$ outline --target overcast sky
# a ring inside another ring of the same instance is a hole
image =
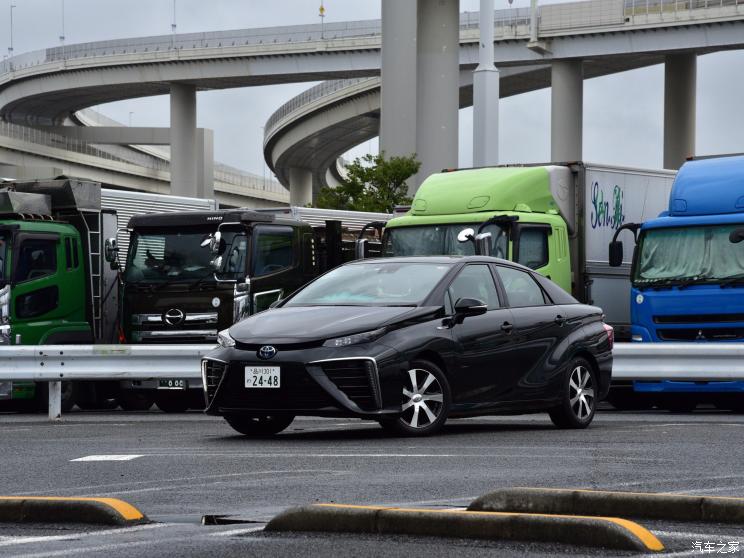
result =
[[[593,162],[655,168],[662,166],[663,66],[658,66],[585,81],[584,96],[584,160]],[[13,47],[16,54],[58,45],[62,29],[62,7],[64,3],[66,44],[170,33],[173,16],[173,0],[13,0]],[[265,171],[262,155],[262,126],[275,109],[313,84],[301,83],[198,93],[198,125],[215,130],[215,159],[260,175]],[[724,52],[698,58],[697,121],[697,154],[744,152],[744,52]],[[176,22],[179,33],[297,24],[318,23],[319,0],[176,0]],[[500,107],[500,154],[502,162],[541,162],[549,160],[550,98],[548,89],[502,100]],[[169,108],[167,97],[153,97],[103,105],[98,109],[109,116],[125,123],[142,126],[168,126]],[[324,0],[327,22],[380,18],[380,0]],[[472,109],[460,110],[460,166],[470,166],[472,159]],[[5,54],[10,43],[10,0],[0,0],[0,51]],[[352,150],[353,157],[378,149],[376,139]],[[461,11],[478,11],[479,0],[461,0]],[[508,8],[507,0],[496,0],[496,9]],[[515,0],[513,6],[529,6],[529,0]]]

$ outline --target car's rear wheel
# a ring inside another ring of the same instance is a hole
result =
[[[451,402],[451,391],[445,375],[435,364],[427,361],[412,361],[409,369],[404,377],[402,393],[402,413],[395,419],[388,419],[381,421],[381,425],[387,430],[398,435],[411,436],[424,436],[433,434],[441,429],[447,419]]]
[[[597,384],[595,370],[584,358],[577,358],[572,360],[567,370],[562,388],[562,402],[548,412],[552,421],[558,428],[573,429],[585,428],[592,422],[596,408],[596,400]]]
[[[253,415],[233,414],[223,416],[228,424],[236,431],[244,435],[257,437],[273,435],[284,430],[291,424],[294,419],[294,415],[281,414],[271,415]]]

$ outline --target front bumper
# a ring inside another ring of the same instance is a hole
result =
[[[254,349],[220,348],[207,355],[202,362],[202,379],[205,386],[206,413],[212,415],[266,413],[289,413],[294,415],[375,418],[400,413],[403,383],[403,374],[407,367],[395,350],[378,344],[363,344],[341,348],[316,347],[307,349],[286,350],[278,347],[277,356],[269,360],[260,360]],[[280,366],[281,380],[279,388],[245,388],[245,366]]]

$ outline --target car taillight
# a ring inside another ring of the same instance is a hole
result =
[[[126,344],[127,340],[123,330],[123,328],[119,327],[118,332],[118,340],[120,344]]]
[[[611,351],[612,350],[614,345],[614,328],[606,323],[602,323],[604,328],[606,333],[607,333],[610,346]]]

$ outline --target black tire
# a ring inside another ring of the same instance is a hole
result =
[[[117,398],[118,403],[124,411],[146,411],[150,409],[154,403],[154,397],[150,394],[139,392],[135,390],[126,390],[121,392]]]
[[[94,382],[87,381],[83,382],[75,382],[72,398],[77,406],[82,410],[87,410],[91,411],[98,410],[111,410],[116,408],[118,404],[115,398],[109,397],[107,393],[101,393]],[[64,398],[64,385],[63,387],[63,400]]]
[[[187,411],[189,407],[188,395],[185,393],[180,393],[174,394],[167,394],[157,395],[155,398],[155,402],[162,411],[166,413],[182,413]]]
[[[445,374],[438,366],[431,362],[423,360],[415,360],[410,363],[408,372],[403,379],[402,406],[402,413],[394,419],[385,419],[380,421],[381,426],[387,431],[395,435],[413,437],[432,435],[441,430],[448,417],[451,404],[451,390]]]
[[[595,370],[589,362],[582,358],[575,358],[570,363],[565,373],[562,388],[562,399],[560,404],[549,411],[549,416],[556,427],[564,429],[582,429],[588,427],[595,415],[597,401],[596,394],[598,387]]]
[[[241,434],[251,437],[261,437],[274,435],[284,430],[291,424],[295,417],[294,415],[281,414],[271,415],[255,415],[235,414],[233,415],[225,415],[224,418],[231,427]]]

